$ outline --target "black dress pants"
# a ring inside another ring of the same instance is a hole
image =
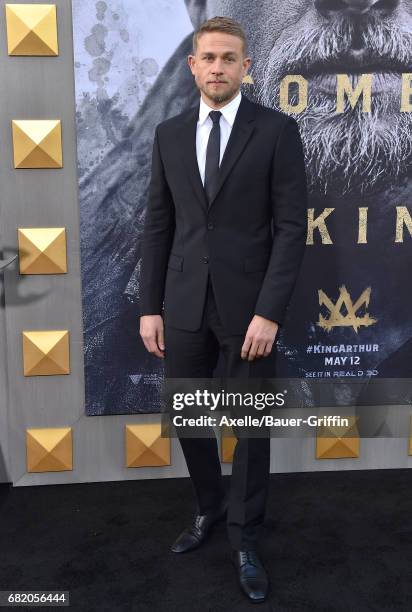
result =
[[[211,378],[216,367],[221,351],[224,359],[224,376],[228,378],[273,378],[275,363],[275,345],[270,356],[258,358],[250,362],[241,358],[241,350],[244,340],[244,335],[228,335],[223,328],[216,306],[210,276],[200,330],[193,332],[165,326],[165,378]],[[239,436],[237,430],[233,427],[237,440],[233,459],[230,486],[227,525],[229,540],[232,547],[237,550],[256,550],[260,525],[263,523],[268,490],[270,467],[270,437],[247,437]],[[213,433],[212,437],[179,437],[196,497],[198,514],[204,514],[211,510],[216,509],[225,494],[216,438]]]

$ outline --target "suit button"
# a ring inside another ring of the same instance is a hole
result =
[[[202,261],[204,264],[208,264],[209,262],[209,258],[206,256],[205,255],[202,259]]]
[[[207,228],[208,230],[212,230],[214,229],[214,225],[212,223],[208,223]]]

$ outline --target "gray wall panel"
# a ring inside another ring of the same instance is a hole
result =
[[[8,390],[7,367],[7,342],[5,320],[5,311],[4,288],[3,275],[0,271],[0,483],[5,482],[10,482],[11,478],[9,470],[8,449]],[[2,202],[0,199],[0,219],[2,216]],[[1,233],[0,236],[0,256],[4,255],[1,251]]]
[[[17,227],[65,226],[67,230],[68,260],[68,273],[64,275],[17,275],[14,270],[5,274],[6,296],[6,324],[9,341],[10,439],[13,450],[11,460],[12,480],[16,484],[26,472],[25,431],[27,427],[52,427],[72,425],[84,414],[84,385],[82,352],[81,289],[79,269],[79,217],[77,189],[73,64],[70,2],[61,1],[57,3],[59,57],[8,57],[6,50],[5,28],[1,32],[1,70],[2,82],[7,84],[7,95],[1,109],[0,124],[4,145],[0,153],[1,180],[5,209],[2,220],[5,244],[17,246]],[[63,169],[14,169],[12,159],[11,119],[58,118],[62,120]],[[22,371],[22,330],[70,329],[71,375],[24,377]]]

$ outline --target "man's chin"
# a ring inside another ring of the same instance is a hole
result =
[[[231,90],[223,91],[218,93],[214,90],[210,90],[209,88],[205,88],[204,92],[210,100],[217,104],[220,104],[229,100],[233,97],[237,90]]]

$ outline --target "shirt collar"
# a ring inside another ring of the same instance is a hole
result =
[[[240,104],[242,95],[240,90],[236,97],[227,104],[219,109],[222,114],[224,118],[229,124],[232,128],[238,108]],[[198,124],[200,125],[204,123],[207,119],[209,114],[211,110],[217,110],[208,106],[201,96],[200,100],[199,113],[199,117]]]

